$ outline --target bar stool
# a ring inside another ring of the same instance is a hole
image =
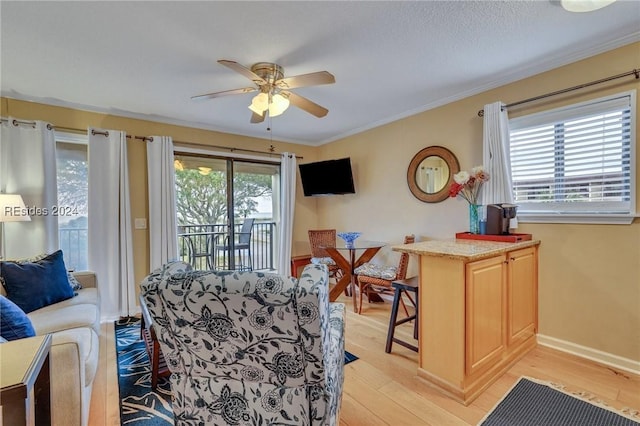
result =
[[[419,297],[418,293],[419,283],[419,277],[416,276],[408,279],[392,281],[392,285],[395,289],[395,293],[391,313],[385,350],[386,354],[391,352],[392,344],[394,342],[414,351],[418,353],[418,347],[394,337],[395,327],[415,319],[414,328],[414,339],[418,339],[418,303]],[[403,292],[413,292],[415,296],[415,314],[399,320],[397,318],[398,310],[402,295]]]

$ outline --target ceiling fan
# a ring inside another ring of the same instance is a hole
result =
[[[249,108],[252,112],[251,123],[258,123],[263,122],[267,114],[272,117],[282,114],[291,104],[319,118],[323,117],[328,113],[327,109],[302,96],[296,94],[289,89],[335,83],[335,78],[330,72],[323,71],[284,78],[284,69],[278,64],[266,62],[255,63],[249,68],[231,60],[218,60],[219,63],[239,73],[253,81],[256,86],[236,89],[194,96],[191,100],[210,99],[230,95],[259,92],[253,99]]]

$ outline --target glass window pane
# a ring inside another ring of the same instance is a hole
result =
[[[511,121],[510,148],[514,200],[520,207],[519,212],[538,212],[631,213],[632,199],[634,192],[631,165],[631,155],[633,142],[631,121],[632,111],[635,105],[633,94],[623,94],[559,109],[517,118]]]
[[[72,143],[60,141],[56,142],[57,154],[58,225],[60,249],[63,251],[65,264],[68,269],[79,270],[86,270],[88,253],[87,238],[88,224],[88,207],[87,203],[88,197],[88,147],[86,143]]]

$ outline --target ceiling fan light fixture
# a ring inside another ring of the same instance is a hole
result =
[[[277,94],[272,97],[272,101],[269,105],[269,116],[274,117],[280,115],[289,107],[290,103],[289,99],[281,94]]]
[[[210,174],[210,173],[212,169],[208,167],[200,166],[198,169],[200,174],[205,176]]]
[[[253,103],[252,104],[248,106],[248,110],[249,109],[254,113],[260,116],[263,116],[264,112],[264,110],[259,109],[255,107]]]
[[[561,4],[564,9],[570,12],[588,12],[600,9],[613,3],[616,0],[561,0]]]
[[[265,110],[267,110],[269,106],[269,97],[267,93],[261,92],[252,99],[252,103],[249,107],[250,110],[259,115],[263,116]]]

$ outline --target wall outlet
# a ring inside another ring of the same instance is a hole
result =
[[[134,223],[135,230],[136,229],[147,229],[147,222],[146,218],[135,218]]]

